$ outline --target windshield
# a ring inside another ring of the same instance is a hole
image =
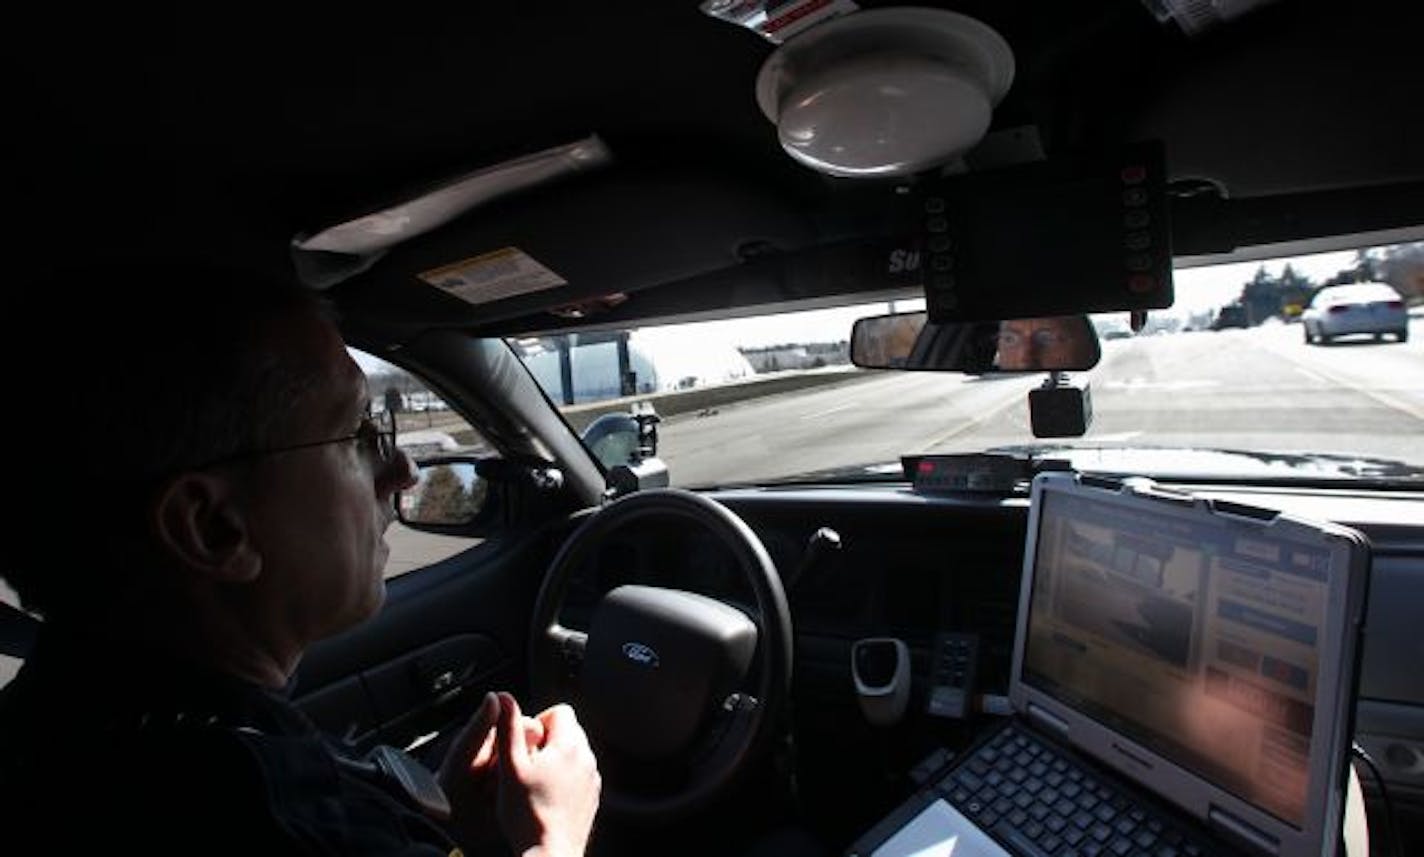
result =
[[[856,318],[923,308],[923,301],[911,300],[589,334],[509,340],[566,418],[606,464],[611,450],[591,427],[603,414],[627,412],[632,402],[649,402],[660,417],[656,454],[668,464],[672,485],[698,486],[901,477],[901,455],[1007,450],[1067,456],[1084,469],[1202,478],[1370,479],[1424,485],[1424,348],[1418,335],[1424,315],[1424,247],[1421,243],[1177,270],[1175,307],[1150,313],[1144,328],[1132,332],[1126,312],[1092,317],[1104,352],[1096,368],[1069,376],[1074,385],[1089,387],[1094,420],[1083,438],[1036,440],[1030,430],[1027,393],[1044,382],[1045,373],[967,374],[863,370],[849,365],[848,342]],[[1355,304],[1311,300],[1322,287],[1360,282],[1386,284],[1343,290],[1363,297]]]

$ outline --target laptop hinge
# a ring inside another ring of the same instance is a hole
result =
[[[1068,722],[1040,706],[1029,702],[1026,715],[1038,725],[1051,731],[1061,737],[1067,735],[1069,730]]]
[[[1267,834],[1250,824],[1214,805],[1209,808],[1208,821],[1237,841],[1261,853],[1275,855],[1280,853],[1280,843],[1278,839]]]

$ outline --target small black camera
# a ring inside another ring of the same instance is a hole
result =
[[[1082,389],[1054,382],[1053,386],[1046,386],[1029,391],[1030,421],[1033,435],[1038,438],[1079,437],[1085,434],[1092,422],[1092,407],[1089,389],[1086,384]]]

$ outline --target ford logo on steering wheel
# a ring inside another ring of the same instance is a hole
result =
[[[656,668],[659,664],[659,658],[656,652],[650,647],[644,644],[635,642],[627,642],[622,646],[622,651],[626,658],[640,665],[651,668]]]

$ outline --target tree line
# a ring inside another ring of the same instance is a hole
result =
[[[1246,325],[1256,325],[1271,317],[1290,319],[1297,317],[1310,302],[1316,292],[1327,286],[1363,282],[1381,282],[1389,284],[1411,305],[1424,303],[1424,241],[1358,250],[1353,264],[1321,282],[1315,283],[1287,263],[1279,275],[1271,275],[1263,264],[1257,270],[1251,280],[1245,283],[1235,304],[1244,310]]]

